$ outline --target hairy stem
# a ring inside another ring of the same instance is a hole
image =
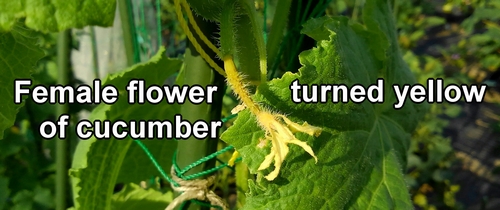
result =
[[[224,67],[226,71],[227,75],[227,81],[228,83],[239,98],[244,104],[252,113],[256,115],[260,113],[260,109],[256,103],[255,103],[251,97],[249,92],[246,88],[246,86],[241,76],[238,72],[234,63],[233,57],[229,55],[223,58],[224,63]]]

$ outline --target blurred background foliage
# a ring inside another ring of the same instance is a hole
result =
[[[500,104],[500,95],[497,90],[500,79],[500,0],[393,0],[393,11],[397,21],[399,40],[405,59],[420,83],[425,84],[428,78],[443,78],[446,84],[488,84],[489,90],[484,103],[493,104]],[[43,140],[36,129],[43,120],[56,118],[54,105],[38,105],[29,100],[17,115],[16,124],[6,132],[6,137],[0,143],[0,201],[0,209],[38,209],[42,210],[54,208],[53,196],[54,192],[54,142]],[[462,189],[461,183],[455,181],[454,176],[460,170],[466,170],[457,156],[452,143],[454,139],[445,131],[452,121],[462,115],[464,103],[452,104],[432,104],[430,110],[413,135],[408,158],[407,179],[417,209],[469,209],[477,203],[480,209],[486,209],[490,200],[500,197],[500,193],[495,195],[474,195],[480,198],[466,205],[456,198],[460,194],[468,195]],[[177,23],[172,0],[161,0],[160,9],[154,0],[131,0],[134,9],[133,14],[139,48],[140,60],[145,61],[157,51],[160,38],[170,57],[182,56],[186,45],[186,39]],[[278,77],[285,71],[297,71],[300,66],[297,57],[301,51],[312,48],[315,43],[300,33],[302,23],[308,19],[325,15],[347,15],[358,21],[360,8],[365,4],[363,0],[348,1],[338,0],[294,0],[298,6],[290,15],[288,28],[280,50],[280,55],[271,67],[272,77]],[[38,62],[34,76],[36,84],[52,85],[56,83],[57,74],[56,55],[56,35],[38,33],[39,44],[46,52],[47,56]],[[231,202],[236,199],[235,171],[227,168],[221,172],[222,177],[218,185],[219,192]],[[272,19],[275,10],[276,0],[256,0],[255,6],[265,20],[266,32],[272,27]],[[238,102],[231,94],[225,94],[223,115],[227,115]],[[81,37],[90,35],[76,29],[73,34],[73,49],[78,51]],[[70,109],[71,119],[77,120],[77,114],[92,107],[77,105],[71,105]],[[498,121],[489,124],[489,129],[494,130],[500,137],[500,125]],[[487,168],[496,176],[500,171],[500,163]],[[84,83],[74,76],[70,83],[76,85]],[[72,149],[77,142],[76,137],[71,135]],[[157,21],[157,8],[161,13],[161,20]],[[500,145],[498,138],[488,140]],[[495,147],[495,152],[500,154],[500,147]],[[226,146],[221,142],[220,148]]]

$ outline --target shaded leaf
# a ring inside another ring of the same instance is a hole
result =
[[[80,142],[76,150],[70,175],[72,180],[75,204],[75,209],[108,209],[111,205],[111,198],[115,184],[119,180],[124,182],[144,180],[158,174],[148,158],[143,152],[135,151],[139,147],[131,146],[133,142],[129,139],[119,140],[112,138],[108,140],[98,140],[92,138]],[[107,79],[106,84],[116,86],[121,94],[119,99],[114,105],[100,105],[92,114],[94,119],[107,119],[113,122],[119,119],[128,122],[132,120],[171,119],[177,111],[175,106],[161,103],[157,105],[147,103],[143,105],[139,104],[128,104],[128,96],[125,88],[130,79],[144,79],[146,87],[153,84],[160,85],[171,75],[179,69],[182,61],[165,58],[164,51],[162,47],[157,54],[146,63],[136,65],[124,71],[111,76]],[[172,154],[162,153],[167,148],[175,148],[175,141],[166,139],[160,140],[142,140],[150,148],[163,167],[170,167],[171,161],[161,161],[170,158]],[[150,145],[151,141],[158,141]]]
[[[18,0],[14,1],[4,0],[0,2],[0,31],[8,31],[15,25],[19,18],[23,18],[26,26],[33,29],[45,32],[53,32],[60,31],[71,28],[81,28],[88,25],[107,26],[112,26],[115,13],[116,4],[115,0],[89,0],[77,1],[57,0],[53,1],[39,0]]]
[[[10,193],[10,191],[8,187],[9,179],[5,177],[1,176],[0,177],[0,210],[3,210],[5,206]]]
[[[13,31],[4,33],[0,32],[0,98],[2,98],[0,105],[0,140],[3,138],[4,130],[8,128],[14,124],[19,108],[24,105],[24,100],[27,96],[23,95],[23,104],[14,104],[14,80],[19,79],[31,79],[31,75],[33,68],[38,60],[44,56],[43,52],[35,45],[37,40],[29,36],[31,31],[23,29],[20,27],[16,27]],[[0,8],[4,8],[1,5]]]
[[[146,189],[142,188],[138,185],[134,184],[127,184],[123,190],[113,196],[112,205],[113,209],[122,210],[141,210],[145,209],[150,210],[164,210],[173,199],[174,195],[171,191],[164,193],[157,191],[153,189]]]

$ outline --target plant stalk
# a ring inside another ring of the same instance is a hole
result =
[[[398,0],[394,0],[393,3],[393,11],[394,17],[397,21],[398,16],[399,2]]]
[[[136,37],[135,28],[133,24],[133,20],[131,4],[130,0],[118,0],[117,2],[118,6],[123,35],[123,39],[127,61],[127,66],[131,66],[135,64],[140,62],[140,59],[136,50],[138,50],[135,43]]]
[[[199,85],[203,87],[210,85],[216,85],[219,89],[214,95],[214,103],[210,104],[205,103],[195,104],[188,102],[184,103],[181,109],[181,114],[183,118],[191,122],[202,120],[208,122],[221,119],[222,99],[224,95],[224,89],[225,81],[223,76],[213,70],[203,58],[199,54],[191,43],[188,43],[188,49],[186,50],[184,64],[185,64],[184,85]],[[193,136],[186,140],[179,140],[177,148],[177,163],[181,169],[195,162],[204,157],[217,151],[218,139],[198,139]],[[204,34],[214,34],[218,26],[214,23],[205,22],[201,17],[195,16],[196,22]],[[188,171],[185,175],[190,175],[208,169],[215,167],[216,160],[212,159]],[[203,43],[199,37],[195,34],[196,38],[212,59],[217,60],[215,54]],[[192,210],[201,208],[197,205],[188,205],[184,207]],[[211,40],[213,44],[216,40]]]
[[[311,38],[300,33],[302,29],[302,24],[308,20],[311,16],[310,15],[314,12],[314,8],[316,8],[320,2],[316,0],[292,0],[291,9],[289,15],[289,19],[291,20],[295,19],[295,22],[290,22],[288,25],[288,30],[292,33],[290,39],[288,39],[287,48],[285,51],[284,58],[286,66],[285,71],[289,71],[293,73],[297,72],[301,65],[298,58],[299,53],[305,50],[310,49],[315,46],[315,41]]]
[[[272,27],[269,37],[267,45],[268,65],[269,66],[273,67],[275,62],[278,62],[277,56],[279,51],[284,34],[284,30],[287,25],[290,9],[292,1],[290,0],[279,0],[276,7],[277,8],[275,14],[273,18]]]
[[[266,45],[264,39],[262,25],[258,23],[257,16],[254,5],[252,3],[251,5],[249,1],[244,0],[240,0],[240,5],[247,14],[249,17],[250,22],[252,27],[251,27],[254,38],[258,49],[259,59],[259,63],[261,75],[260,77],[261,79],[260,83],[264,85],[267,81],[267,58]]]
[[[56,210],[67,210],[68,168],[68,152],[69,146],[68,141],[68,137],[65,139],[57,139],[56,144],[56,175],[55,186]],[[69,80],[70,50],[70,30],[66,30],[59,33],[57,43],[57,54],[58,74],[57,83],[60,85],[67,85]],[[58,104],[56,111],[56,116],[60,116],[68,113],[69,108],[67,104]],[[67,134],[69,132],[64,132]]]
[[[248,167],[243,163],[238,163],[235,165],[236,175],[237,197],[237,209],[238,209],[242,208],[245,204],[246,200],[246,194],[249,188],[248,184],[248,180],[251,179],[251,175],[250,175]]]
[[[162,32],[161,15],[161,11],[162,13],[161,6],[161,2],[160,0],[156,0],[156,4],[157,18],[157,34],[158,46],[158,50],[162,45],[163,47],[162,38]]]
[[[89,29],[90,29],[89,33],[91,40],[92,56],[92,60],[94,75],[95,78],[100,78],[99,71],[98,60],[98,56],[96,39],[95,30],[93,26],[90,26]]]
[[[359,0],[354,0],[354,5],[351,19],[355,21],[357,21],[358,17],[359,10],[360,4]]]

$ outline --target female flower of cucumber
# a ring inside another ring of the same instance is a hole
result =
[[[274,180],[278,176],[281,166],[289,151],[288,144],[295,144],[301,147],[313,157],[317,163],[317,159],[311,147],[304,142],[297,139],[294,135],[295,132],[302,132],[312,136],[319,136],[321,133],[321,128],[312,126],[305,122],[301,125],[293,122],[283,115],[279,114],[274,114],[259,107],[250,96],[243,83],[241,76],[237,71],[233,60],[231,56],[229,56],[224,59],[224,65],[227,76],[228,83],[243,103],[256,118],[258,124],[265,132],[265,138],[261,140],[265,142],[269,140],[271,141],[271,152],[265,158],[257,170],[263,170],[269,168],[274,159],[275,169],[269,174],[265,178],[270,181]],[[235,156],[234,154],[229,163],[234,163]]]

